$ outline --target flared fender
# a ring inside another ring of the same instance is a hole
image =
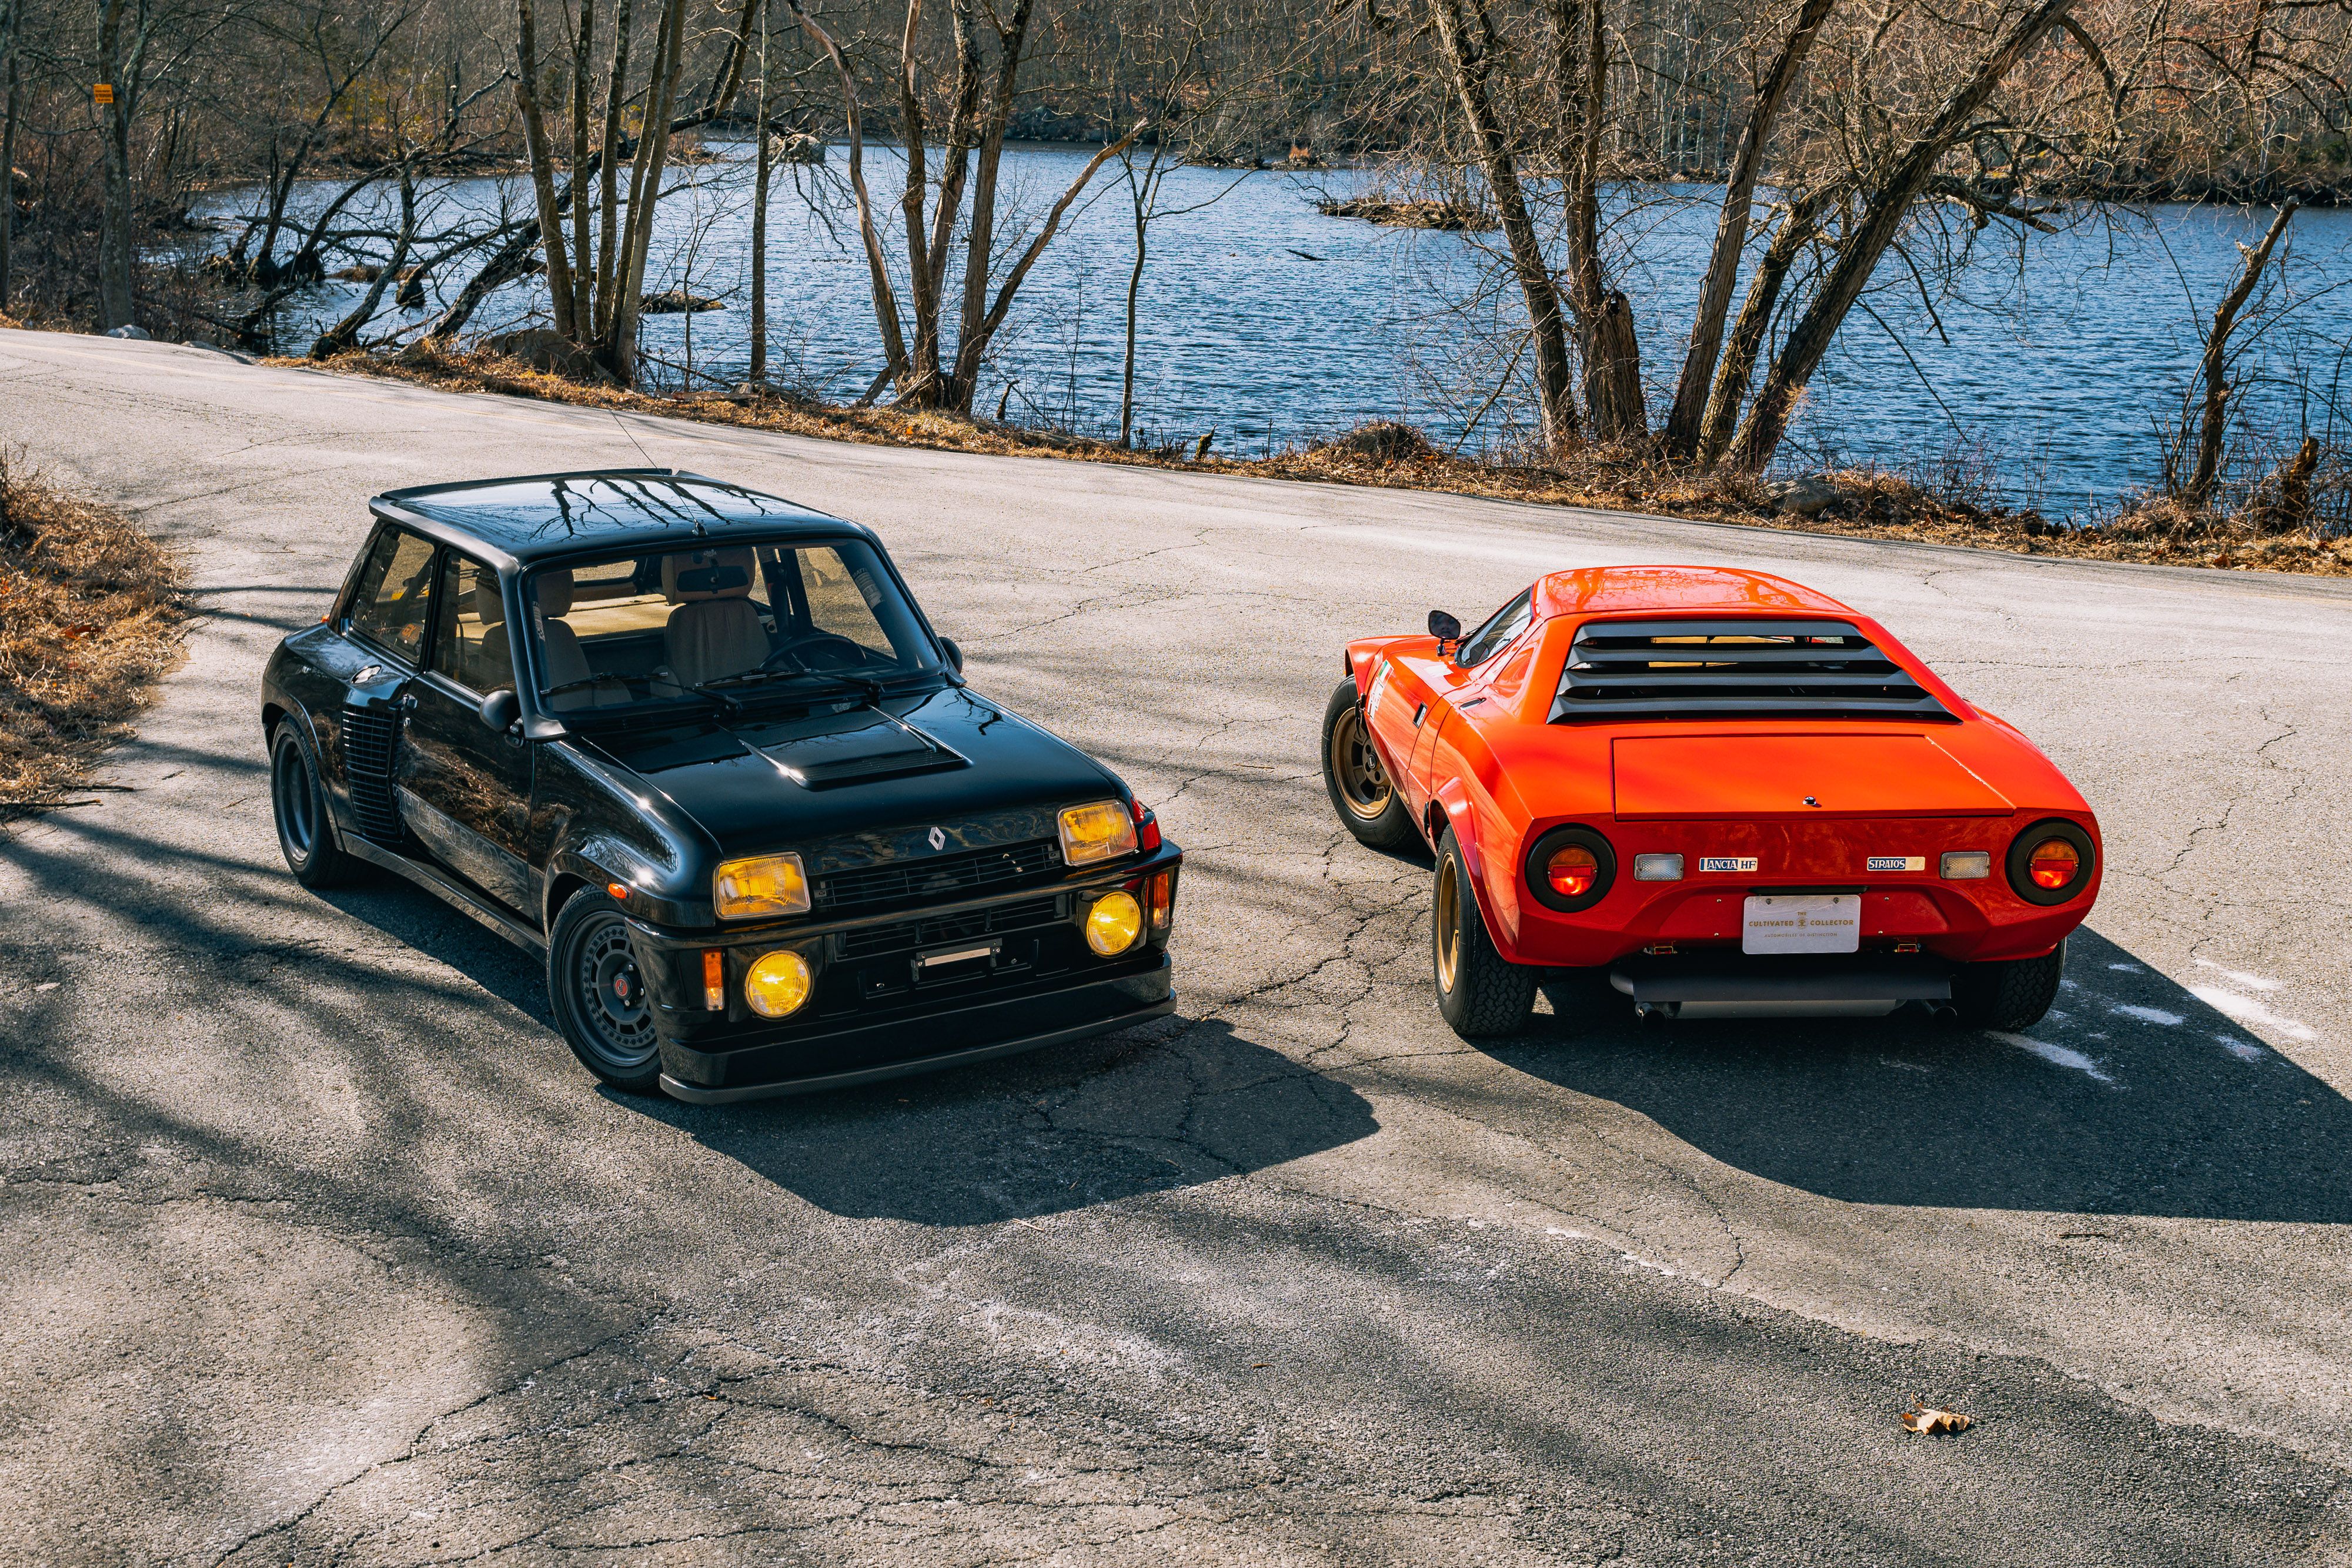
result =
[[[1440,824],[1452,830],[1462,852],[1481,916],[1498,950],[1507,957],[1515,953],[1517,899],[1497,896],[1498,890],[1488,880],[1494,856],[1482,838],[1477,813],[1469,798],[1467,789],[1459,778],[1449,778],[1440,785],[1431,804],[1429,827],[1433,848],[1442,834]],[[1507,912],[1514,920],[1507,929],[1504,919]],[[1508,875],[1507,864],[1501,869]]]

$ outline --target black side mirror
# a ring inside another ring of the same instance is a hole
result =
[[[479,709],[480,721],[492,731],[503,733],[518,722],[520,716],[519,698],[511,687],[499,687],[484,697]]]
[[[949,661],[955,672],[961,675],[964,666],[964,658],[961,648],[952,639],[942,637],[940,642]]]
[[[1459,621],[1452,614],[1440,611],[1431,611],[1428,619],[1428,633],[1443,641],[1458,641],[1463,633]]]

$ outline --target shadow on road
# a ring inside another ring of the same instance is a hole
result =
[[[1164,1024],[949,1072],[820,1095],[716,1108],[646,1099],[637,1107],[821,1207],[843,1217],[898,1218],[927,1225],[968,1226],[1052,1214],[1246,1173],[1349,1144],[1379,1130],[1369,1103],[1350,1088],[1236,1034],[1223,1020],[1177,1021],[1172,1034]]]
[[[2052,1015],[2024,1038],[1990,1035],[1899,1019],[1852,1022],[1723,1020],[1642,1029],[1616,1023],[1522,1039],[1492,1048],[1496,1059],[1536,1077],[1639,1111],[1709,1156],[1769,1180],[1846,1202],[2314,1223],[2352,1223],[2352,1102],[2277,1053],[2262,1048],[2242,1025],[2087,929],[2070,940],[2066,988]]]

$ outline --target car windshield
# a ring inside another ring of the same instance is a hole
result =
[[[940,669],[932,643],[874,549],[860,540],[830,540],[819,543],[716,546],[541,570],[528,579],[526,591],[539,649],[541,695],[556,711],[621,708],[698,695],[733,702],[759,693],[852,690]]]

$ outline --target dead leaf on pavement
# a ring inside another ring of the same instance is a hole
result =
[[[1949,1435],[1965,1431],[1971,1424],[1971,1418],[1965,1415],[1951,1411],[1916,1406],[1912,1410],[1902,1412],[1899,1417],[1906,1431],[1913,1434],[1934,1435]]]

